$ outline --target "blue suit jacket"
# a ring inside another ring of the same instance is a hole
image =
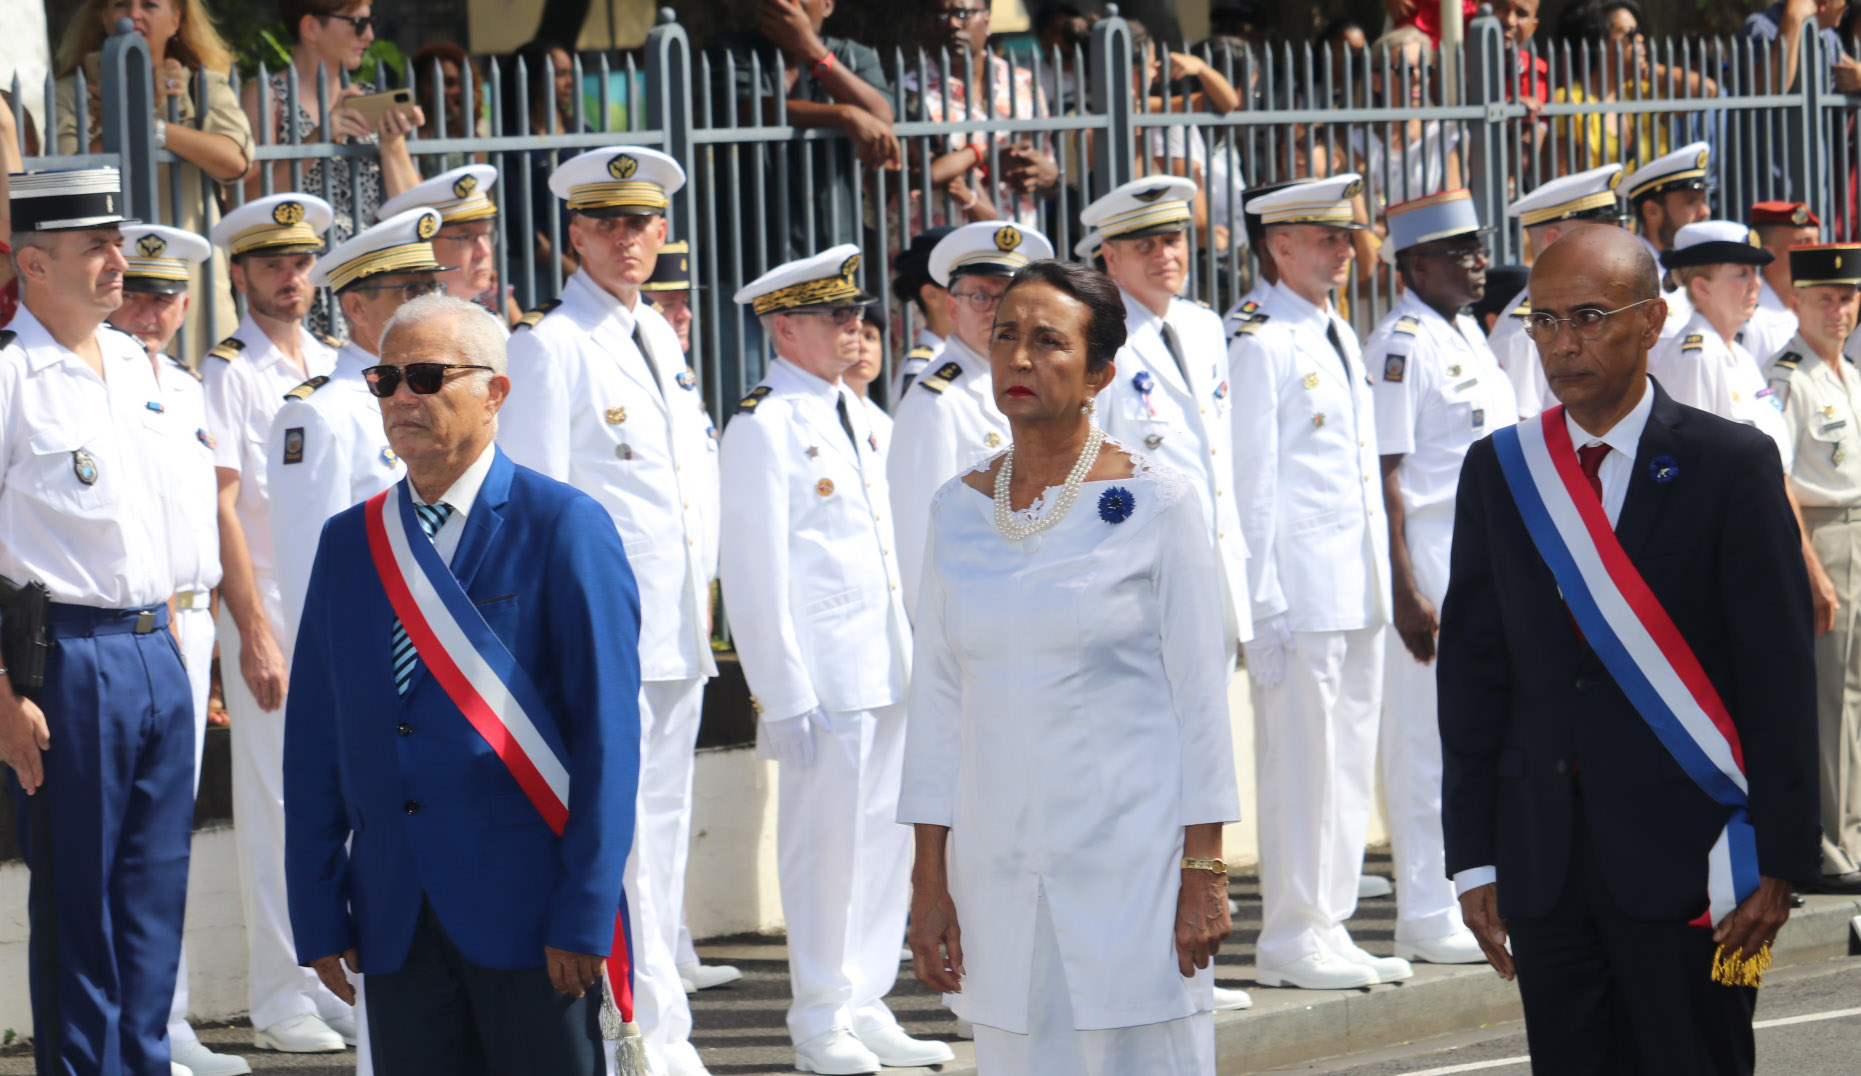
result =
[[[395,972],[405,959],[424,896],[468,961],[505,970],[541,966],[546,945],[584,954],[608,954],[632,835],[638,773],[639,609],[635,582],[613,521],[597,502],[571,487],[514,464],[500,451],[467,518],[451,567],[482,616],[532,680],[544,702],[540,723],[552,723],[566,749],[571,784],[569,821],[561,839],[554,835],[505,767],[421,663],[405,697],[397,694],[389,662],[393,613],[369,552],[362,504],[328,520],[315,558],[292,669],[286,717],[284,772],[289,908],[298,956],[303,963],[355,946],[365,974]],[[388,495],[408,496],[405,478]]]
[[[1527,533],[1489,437],[1471,447],[1460,474],[1449,586],[1442,609],[1437,677],[1443,754],[1443,819],[1448,873],[1484,865],[1497,866],[1499,913],[1530,918],[1549,914],[1563,891],[1580,812],[1594,860],[1620,910],[1640,920],[1690,920],[1706,908],[1708,853],[1730,813],[1696,785],[1666,750],[1596,655],[1574,630],[1553,574]],[[1615,534],[1624,550],[1693,651],[1728,709],[1742,742],[1761,873],[1790,880],[1812,879],[1818,870],[1815,677],[1810,595],[1797,527],[1774,443],[1759,431],[1677,403],[1655,384],[1652,411],[1641,438]],[[1665,482],[1653,477],[1662,456],[1672,471]]]

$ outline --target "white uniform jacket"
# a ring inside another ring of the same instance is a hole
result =
[[[380,361],[351,342],[338,351],[336,367],[326,380],[313,378],[290,392],[274,419],[265,450],[274,566],[284,608],[287,653],[293,645],[308,587],[310,571],[325,522],[335,514],[382,491],[404,476],[406,470],[388,444],[378,400],[369,392],[362,371]]]
[[[991,367],[987,359],[974,353],[953,334],[920,377],[894,407],[894,439],[886,464],[890,485],[907,610],[912,610],[928,537],[930,501],[944,482],[1006,447],[1012,431],[993,398]]]
[[[62,347],[23,303],[0,340],[11,340],[0,352],[0,574],[16,582],[43,581],[53,601],[106,609],[140,608],[166,602],[176,589],[162,500],[169,491],[162,446],[175,417],[154,407],[162,400],[146,350],[134,337],[104,324],[96,332],[106,376],[100,379],[80,357]]]
[[[717,672],[709,641],[709,588],[717,567],[717,446],[714,427],[670,325],[646,303],[630,310],[581,271],[568,280],[560,297],[533,326],[514,332],[508,346],[512,394],[499,416],[498,444],[518,463],[579,488],[599,501],[614,519],[641,592],[640,661],[644,681],[708,678]],[[634,339],[636,323],[658,370],[658,383]]]
[[[1796,441],[1790,476],[1791,484],[1802,506],[1847,508],[1861,502],[1861,372],[1848,357],[1838,360],[1846,366],[1840,372],[1826,364],[1802,337],[1793,335],[1770,366],[1767,383],[1784,403],[1783,416]]]
[[[1479,439],[1518,420],[1514,392],[1471,316],[1459,313],[1451,323],[1409,291],[1364,343],[1365,362],[1373,379],[1378,455],[1402,455],[1397,474],[1406,518],[1413,519],[1432,512],[1452,516],[1461,466],[1469,447]]]
[[[1126,310],[1127,343],[1116,358],[1116,379],[1098,396],[1096,418],[1107,434],[1154,464],[1169,467],[1194,479],[1215,550],[1227,619],[1228,646],[1252,639],[1252,612],[1247,589],[1247,545],[1241,529],[1232,486],[1234,476],[1232,406],[1226,340],[1220,320],[1212,311],[1181,298],[1173,299],[1165,319],[1128,293],[1122,292]],[[1188,380],[1171,355],[1160,333],[1166,319],[1182,351]]]
[[[168,456],[163,466],[171,489],[163,504],[169,518],[170,552],[177,590],[198,592],[216,588],[222,576],[218,526],[218,485],[213,460],[215,442],[206,413],[202,375],[177,359],[161,355],[156,374],[161,391],[160,400],[169,419],[163,443]]]
[[[723,592],[744,674],[762,712],[772,721],[803,715],[817,706],[831,713],[877,709],[904,701],[910,658],[910,636],[904,612],[886,480],[863,406],[844,384],[828,383],[778,356],[762,383],[745,398],[726,428],[721,451],[723,525],[721,561]],[[836,401],[844,399],[854,438],[841,426]]]
[[[1767,371],[1773,359],[1789,344],[1797,332],[1798,322],[1796,314],[1787,307],[1768,281],[1761,284],[1758,306],[1739,334],[1738,341],[1753,358],[1761,371]]]
[[[1231,348],[1230,376],[1234,386],[1235,487],[1240,520],[1247,541],[1254,624],[1285,613],[1295,631],[1341,631],[1375,627],[1389,622],[1391,603],[1387,556],[1387,522],[1381,509],[1381,482],[1373,404],[1354,332],[1332,309],[1319,309],[1281,284],[1274,287],[1257,318],[1242,329]],[[1335,326],[1344,357],[1328,341],[1327,326]]]
[[[1231,342],[1234,336],[1238,334],[1242,325],[1251,320],[1259,313],[1266,296],[1272,289],[1273,285],[1261,278],[1252,289],[1232,306],[1223,317],[1222,323],[1227,339]]]
[[[215,467],[238,472],[240,485],[234,508],[245,537],[258,589],[268,608],[279,610],[269,504],[269,472],[266,446],[274,419],[289,392],[309,378],[331,375],[336,363],[337,346],[299,326],[299,351],[306,363],[303,371],[289,361],[248,313],[232,336],[210,350],[202,363],[209,431],[217,442],[214,451]],[[308,563],[301,570],[307,575]]]
[[[1728,343],[1702,314],[1695,311],[1681,333],[1657,345],[1649,356],[1647,370],[1676,401],[1759,429],[1776,441],[1786,475],[1791,471],[1795,439],[1782,413],[1784,402],[1746,350],[1736,342]]]
[[[1532,417],[1558,401],[1550,392],[1536,345],[1525,332],[1525,320],[1530,311],[1528,290],[1523,290],[1508,303],[1503,314],[1495,323],[1487,340],[1488,346],[1513,388],[1516,410],[1521,420]]]

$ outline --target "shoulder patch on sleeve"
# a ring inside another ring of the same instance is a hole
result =
[[[962,375],[962,367],[955,362],[947,362],[934,372],[917,381],[920,386],[934,393],[941,394]]]
[[[228,337],[208,351],[208,355],[221,360],[230,361],[236,359],[246,346],[244,342],[236,337]]]
[[[546,316],[561,305],[561,300],[552,298],[522,315],[514,329],[524,329],[533,328]]]
[[[1703,349],[1704,338],[1702,334],[1695,333],[1686,336],[1682,342],[1682,351],[1695,351]]]
[[[314,337],[321,344],[332,349],[340,349],[343,342],[332,335],[323,333],[314,333]]]
[[[1258,312],[1253,314],[1242,324],[1237,327],[1236,336],[1246,335],[1251,336],[1258,332],[1270,319],[1270,315]]]
[[[285,394],[285,400],[305,400],[331,379],[325,375],[318,375],[307,380]]]
[[[169,355],[169,361],[173,367],[187,374],[197,381],[204,381],[204,376],[196,369],[180,359]]]
[[[759,385],[739,401],[734,414],[752,414],[762,399],[771,393],[771,389],[765,385]]]
[[[1399,383],[1403,381],[1406,367],[1407,354],[1392,352],[1385,356],[1382,380],[1391,383]]]

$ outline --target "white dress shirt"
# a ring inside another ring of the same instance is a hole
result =
[[[201,376],[180,361],[168,356],[158,356],[156,374],[163,404],[169,419],[163,441],[170,458],[163,466],[171,486],[170,495],[164,498],[164,508],[169,515],[170,551],[177,592],[205,592],[218,585],[222,577],[218,523],[218,486],[214,462],[215,440],[209,428]]]
[[[496,451],[495,443],[490,443],[434,504],[447,504],[452,510],[432,538],[435,548],[446,563],[450,563],[461,541],[467,518],[495,459]],[[428,504],[410,482],[409,487],[414,505]]]
[[[1767,279],[1762,284],[1757,308],[1738,335],[1738,341],[1751,356],[1761,371],[1768,370],[1771,362],[1796,334],[1798,322],[1796,314],[1788,308]]]

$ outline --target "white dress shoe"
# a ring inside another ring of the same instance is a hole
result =
[[[350,1011],[327,1017],[320,1017],[328,1028],[337,1033],[348,1046],[356,1046],[358,1042],[356,1024],[352,1008]]]
[[[1379,983],[1392,983],[1410,979],[1413,975],[1413,969],[1407,960],[1397,957],[1382,958],[1375,956],[1353,944],[1336,949],[1336,954],[1339,958],[1371,970]]]
[[[975,1030],[972,1022],[958,1016],[956,1023],[956,1034],[958,1038],[968,1041],[975,1041]]]
[[[1395,951],[1397,956],[1413,961],[1421,961],[1436,964],[1467,964],[1484,962],[1486,957],[1477,940],[1470,930],[1463,930],[1437,938],[1412,941],[1396,940]]]
[[[855,1036],[886,1067],[921,1067],[946,1063],[954,1060],[954,1053],[948,1045],[940,1041],[911,1038],[894,1020],[861,1020],[856,1023]]]
[[[678,964],[677,969],[686,994],[723,985],[737,981],[742,978],[742,973],[738,968],[728,965],[710,965],[695,962]]]
[[[1306,956],[1290,964],[1273,968],[1257,967],[1255,978],[1260,985],[1268,987],[1290,986],[1307,989],[1341,989],[1371,986],[1377,984],[1377,975],[1369,968],[1323,951]]]
[[[172,1048],[172,1059],[175,1064],[182,1066],[194,1076],[243,1076],[252,1072],[249,1063],[241,1057],[214,1053],[203,1043],[195,1040],[184,1044],[175,1044]]]
[[[1371,899],[1389,896],[1393,891],[1393,886],[1390,880],[1384,876],[1371,874],[1360,874],[1358,881],[1357,894],[1359,899]]]
[[[304,1013],[262,1029],[254,1029],[253,1044],[256,1048],[289,1053],[311,1053],[340,1052],[347,1048],[343,1038],[313,1013]]]
[[[1225,988],[1217,986],[1213,988],[1215,1011],[1236,1011],[1251,1007],[1253,1003],[1251,997],[1245,990],[1237,988]]]
[[[796,1046],[796,1069],[801,1072],[821,1074],[825,1076],[852,1076],[875,1073],[881,1068],[881,1061],[870,1049],[863,1045],[850,1029],[842,1027],[833,1029]]]

